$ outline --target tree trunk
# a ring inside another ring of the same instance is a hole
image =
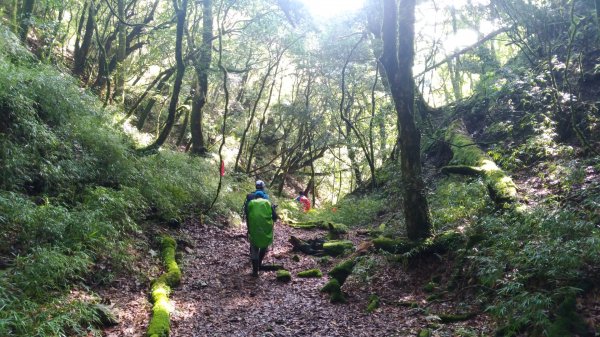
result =
[[[25,42],[28,34],[31,23],[31,19],[35,4],[35,0],[24,0],[23,5],[20,17],[20,24],[19,33],[21,41]]]
[[[75,49],[73,69],[73,74],[77,76],[82,77],[85,69],[85,66],[91,44],[94,30],[95,20],[95,6],[93,2],[90,2],[88,9],[88,14],[87,21],[83,38],[80,47]]]
[[[243,132],[242,136],[240,140],[239,149],[236,158],[234,168],[235,171],[241,171],[240,162],[248,133],[254,121],[255,116],[258,105],[261,99],[269,77],[272,71],[276,65],[269,64],[267,71],[262,80],[260,86],[260,88],[251,110],[249,119]]]
[[[125,76],[124,65],[123,63],[126,57],[127,42],[127,38],[126,25],[120,20],[125,20],[125,7],[124,0],[118,0],[118,13],[119,17],[118,32],[118,44],[116,57],[117,65],[117,74],[115,80],[114,99],[122,104],[124,101],[124,92]]]
[[[259,126],[258,132],[248,154],[248,159],[246,168],[246,172],[250,172],[254,154],[257,145],[261,137],[264,126],[265,125],[267,112],[270,106],[271,101],[276,79],[274,78],[271,85],[267,102],[263,110],[263,113],[260,121]],[[277,73],[277,69],[275,70],[275,77]]]
[[[384,17],[382,30],[383,44],[383,52],[380,60],[385,68],[397,114],[398,146],[400,153],[400,158],[402,178],[403,208],[406,224],[407,234],[411,241],[426,238],[431,235],[431,222],[425,188],[421,171],[420,146],[420,132],[417,127],[414,118],[414,86],[412,70],[414,58],[414,40],[415,0],[400,0],[400,15],[398,15],[398,3],[394,0],[384,0]]]
[[[173,4],[175,9],[177,19],[176,36],[176,45],[175,52],[177,68],[176,73],[176,77],[174,83],[173,90],[169,107],[168,116],[164,127],[155,142],[144,149],[143,150],[144,152],[157,150],[162,146],[168,137],[175,122],[175,118],[181,86],[185,70],[185,65],[183,60],[182,49],[183,32],[185,24],[187,5],[187,0],[182,0],[181,7],[177,4],[177,0],[173,0]]]
[[[205,0],[202,2],[203,14],[202,41],[199,59],[194,61],[194,66],[197,78],[197,84],[192,103],[191,120],[190,126],[192,141],[192,146],[191,150],[192,154],[203,155],[207,152],[204,138],[202,122],[203,122],[203,108],[207,100],[208,82],[208,72],[210,67],[212,55],[213,25],[212,4],[212,0]]]

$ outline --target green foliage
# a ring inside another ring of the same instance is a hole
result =
[[[486,209],[489,204],[486,187],[482,180],[469,178],[454,175],[440,181],[436,185],[435,190],[430,196],[430,202],[433,222],[435,230],[443,230],[454,227],[460,222],[466,224],[474,223],[478,218]]]
[[[477,245],[469,254],[477,267],[479,280],[484,286],[495,289],[491,304],[487,309],[505,326],[503,330],[506,335],[513,335],[522,328],[540,332],[546,330],[552,325],[553,318],[552,314],[564,299],[579,294],[587,288],[594,278],[590,266],[597,266],[600,261],[600,233],[592,221],[582,218],[580,214],[565,209],[553,210],[549,206],[540,208],[528,213],[511,212],[507,214],[486,217],[478,224],[481,233],[486,233],[486,239]]]
[[[51,296],[49,292],[43,294],[43,301],[39,302],[24,295],[3,277],[0,280],[0,329],[0,336],[24,336],[41,337],[52,336],[85,335],[94,326],[100,323],[94,304],[86,301],[74,300],[65,296]]]
[[[135,154],[133,143],[112,121],[115,111],[104,109],[96,97],[79,87],[77,81],[48,65],[38,63],[7,29],[0,27],[0,177],[0,255],[8,267],[0,272],[0,335],[39,336],[83,335],[97,318],[89,300],[79,302],[65,297],[69,290],[89,280],[90,271],[94,270],[94,282],[107,278],[111,273],[126,270],[134,255],[130,249],[142,236],[140,221],[150,214],[162,219],[180,218],[189,213],[192,207],[203,208],[211,202],[217,187],[218,167],[214,160],[161,151],[156,155],[138,158]],[[229,215],[240,209],[246,191],[245,186],[226,176],[220,199],[210,216]],[[175,283],[181,276],[169,263],[168,282]]]
[[[57,290],[62,290],[68,287],[69,283],[64,281],[72,280],[83,277],[87,272],[91,263],[91,258],[82,252],[77,252],[73,254],[63,251],[58,248],[41,248],[35,247],[31,253],[25,256],[18,256],[15,261],[14,267],[9,273],[9,279],[13,285],[17,287],[25,293],[28,297],[39,300],[46,298],[50,292]]]

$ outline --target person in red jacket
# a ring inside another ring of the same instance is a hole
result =
[[[298,191],[299,195],[295,200],[301,203],[303,208],[304,212],[308,212],[311,208],[311,203],[309,199],[307,197],[304,191]]]

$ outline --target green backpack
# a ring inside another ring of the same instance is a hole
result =
[[[248,219],[247,217],[248,234],[251,244],[259,248],[266,248],[273,243],[273,224],[271,203],[265,199],[253,199],[248,204]]]

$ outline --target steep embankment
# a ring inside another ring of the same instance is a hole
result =
[[[151,275],[159,270],[148,266],[160,264],[151,254],[150,245],[167,222],[176,223],[193,209],[200,209],[209,204],[216,188],[216,164],[207,159],[195,158],[166,150],[152,156],[138,157],[134,150],[137,144],[112,121],[120,114],[116,109],[104,108],[95,96],[80,88],[76,80],[52,66],[41,63],[27,50],[9,30],[0,25],[0,177],[0,309],[0,336],[41,336],[82,335],[111,321],[106,316],[106,305],[111,300],[98,295],[99,290],[116,285],[114,279],[125,279],[126,284],[138,284],[132,288],[148,290]],[[226,214],[242,202],[243,194],[226,179],[225,185],[232,193],[223,197],[207,219],[216,214]],[[147,322],[148,311],[142,310]]]

